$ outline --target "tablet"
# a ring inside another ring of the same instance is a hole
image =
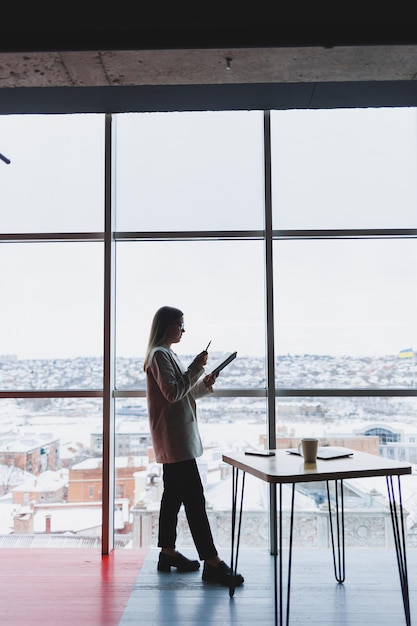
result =
[[[237,351],[229,352],[214,364],[208,368],[208,373],[212,375],[217,375],[221,371],[235,359],[237,355]]]

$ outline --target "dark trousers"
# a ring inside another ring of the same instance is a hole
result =
[[[162,496],[160,509],[158,547],[175,549],[176,545],[178,513],[183,503],[190,531],[201,561],[218,555],[214,545],[213,538],[206,511],[206,504],[203,487],[196,461],[192,459],[183,462],[163,464],[163,477],[164,491]]]

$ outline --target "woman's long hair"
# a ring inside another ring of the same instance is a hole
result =
[[[149,363],[149,358],[151,353],[154,348],[163,344],[166,338],[169,326],[173,323],[178,322],[183,315],[182,311],[176,308],[168,306],[163,306],[157,310],[154,316],[151,327],[148,344],[145,356],[144,365],[145,372]]]

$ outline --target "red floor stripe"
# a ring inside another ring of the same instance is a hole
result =
[[[48,549],[0,549],[0,590],[1,606],[0,621],[1,625],[26,626],[115,626],[119,623],[146,554],[147,550],[115,550],[108,556],[102,557],[100,552],[94,550]]]

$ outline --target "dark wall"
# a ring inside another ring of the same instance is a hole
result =
[[[0,114],[61,113],[86,113],[127,112],[207,110],[231,110],[309,108],[338,108],[394,106],[417,106],[417,81],[412,81],[359,82],[275,84],[174,86],[110,87],[82,88],[6,88],[0,90]]]
[[[90,7],[90,21],[85,14],[84,6],[78,13],[75,4],[71,2],[71,11],[65,12],[57,20],[51,11],[43,17],[37,4],[33,22],[26,9],[22,11],[19,4],[8,8],[6,12],[14,11],[16,15],[7,17],[3,11],[0,29],[0,52],[33,51],[192,48],[214,48],[279,46],[317,46],[326,47],[360,45],[417,44],[417,29],[411,20],[396,20],[392,12],[386,20],[348,23],[349,16],[343,15],[344,23],[328,22],[325,13],[321,20],[316,6],[311,17],[297,3],[297,8],[303,19],[296,15],[293,19],[285,18],[276,11],[277,4],[260,0],[255,5],[249,4],[245,10],[245,3],[234,3],[230,0],[217,7],[212,3],[193,12],[175,4],[170,11],[158,4],[138,5],[137,14],[132,16],[132,3],[124,13],[122,2],[110,8],[107,18],[102,5],[98,6],[94,16],[94,8]],[[103,25],[84,26],[89,22]]]

